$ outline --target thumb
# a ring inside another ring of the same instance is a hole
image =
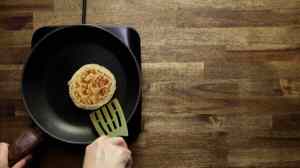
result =
[[[12,168],[24,168],[29,160],[31,160],[32,156],[30,155],[28,155],[14,165]]]
[[[0,143],[0,168],[4,167],[8,167],[8,144],[6,143]]]

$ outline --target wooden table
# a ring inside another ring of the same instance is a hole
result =
[[[142,39],[143,92],[144,96],[143,109],[143,131],[136,142],[130,145],[133,152],[135,168],[170,168],[231,167],[239,168],[254,167],[300,167],[300,16],[300,0],[239,0],[235,1],[225,0],[88,0],[87,22],[91,24],[132,26],[138,30]],[[21,132],[32,125],[21,101],[20,80],[24,61],[30,49],[30,42],[33,31],[42,26],[49,25],[79,24],[81,19],[80,0],[1,0],[0,7],[0,141],[12,142]],[[68,145],[50,139],[33,160],[33,167],[51,168],[56,167],[81,167],[84,147]]]

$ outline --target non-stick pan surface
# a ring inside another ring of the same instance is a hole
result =
[[[140,69],[131,51],[115,36],[101,28],[89,25],[79,25],[77,26],[71,26],[62,28],[50,33],[35,46],[25,66],[22,83],[23,98],[28,112],[36,124],[45,132],[51,136],[64,142],[84,144],[89,143],[98,137],[89,119],[89,111],[82,110],[74,106],[74,105],[68,94],[68,82],[75,71],[85,64],[95,63],[106,67],[115,75],[117,83],[117,89],[114,96],[119,99],[124,111],[128,123],[137,106],[141,91],[140,84]]]

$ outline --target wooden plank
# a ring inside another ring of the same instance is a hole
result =
[[[219,9],[222,8],[245,11],[249,10],[253,11],[254,10],[273,10],[288,9],[286,10],[293,9],[298,9],[299,4],[300,6],[300,1],[298,0],[275,0],[277,1],[269,0],[242,0],[238,1],[234,0],[203,0],[200,2],[197,0],[176,0],[178,6],[191,7],[213,8]]]
[[[149,81],[144,85],[143,90],[144,95],[143,110],[146,113],[161,115],[163,111],[172,115],[178,114],[187,115],[191,113],[200,115],[201,114],[244,114],[255,115],[263,113],[266,114],[282,114],[287,112],[292,113],[296,113],[300,109],[298,96],[282,96],[281,86],[278,81],[274,80],[234,80],[230,81],[226,80],[212,80],[208,81],[194,80],[194,82],[192,79],[183,81],[163,82]],[[298,88],[298,84],[294,89]]]
[[[0,8],[1,12],[5,12],[20,11],[25,11],[30,12],[40,10],[38,11],[51,10],[53,9],[53,0],[2,0],[0,4]]]
[[[163,13],[160,15],[153,15],[152,12],[141,11],[140,13],[116,13],[112,12],[100,13],[95,13],[88,15],[87,20],[88,24],[104,25],[109,26],[125,26],[137,28],[139,30],[143,29],[145,27],[159,27],[157,26],[169,27],[173,26],[174,27],[176,23],[175,19],[170,18],[169,19],[168,14]],[[174,13],[173,11],[166,11],[166,13]]]
[[[232,62],[261,62],[280,61],[284,61],[299,62],[299,56],[300,52],[299,48],[294,48],[294,50],[291,46],[291,49],[264,50],[258,51],[252,50],[254,49],[247,51],[248,50],[236,51],[230,51],[230,49],[228,50],[224,56],[227,61]]]
[[[148,1],[150,0],[142,1],[137,0],[129,1],[125,1],[119,0],[113,1],[105,0],[103,1],[89,1],[88,4],[88,12],[87,10],[88,15],[87,19],[88,23],[104,25],[116,25],[129,26],[138,28],[143,27],[153,27],[157,26],[161,27],[166,26],[175,26],[176,21],[176,17],[171,17],[169,16],[175,16],[177,8],[176,4],[174,0],[168,0],[162,1],[156,0]]]
[[[1,131],[0,137],[0,141],[3,142],[11,143],[15,141],[17,137],[19,137],[21,133],[32,125],[32,123],[31,119],[27,116],[24,116],[20,117],[16,117],[8,119],[6,117],[5,120],[1,119],[0,126],[0,133]]]
[[[177,91],[188,91],[192,93],[196,96],[202,97],[221,98],[231,97],[244,98],[249,98],[252,96],[280,96],[284,95],[282,89],[282,84],[276,79],[255,80],[247,79],[233,79],[229,80],[219,79],[206,80],[200,79],[197,80],[193,77],[178,81],[180,80],[165,81],[157,81],[154,79],[150,81],[150,79],[143,87],[143,91],[150,94],[152,96],[164,94],[176,94]],[[299,80],[295,79],[296,80],[289,80],[288,86],[284,86],[290,88],[291,95],[298,96],[299,84]]]
[[[226,57],[227,53],[225,50],[225,47],[221,46],[203,45],[194,45],[186,46],[182,47],[181,45],[157,45],[148,43],[147,45],[143,45],[142,48],[142,62],[144,63],[175,62],[204,62],[208,60],[211,60],[222,59]]]
[[[21,99],[21,81],[12,81],[7,82],[1,81],[0,84],[0,99]]]
[[[1,48],[10,47],[20,47],[29,46],[31,42],[32,34],[32,30],[28,30],[12,31],[4,31],[0,30],[0,44]]]
[[[218,61],[227,61],[233,63],[239,63],[243,62],[248,63],[260,63],[274,61],[286,61],[299,62],[300,54],[299,48],[283,49],[259,50],[252,49],[250,50],[231,50],[223,46],[211,45],[190,45],[186,46],[176,45],[157,45],[148,43],[142,46],[142,59],[144,63],[165,62],[195,62]]]
[[[267,137],[267,133],[271,126],[272,125],[265,121],[272,118],[268,116],[256,116],[252,117],[242,116],[229,116],[223,124],[223,133],[211,126],[213,124],[209,122],[209,115],[200,117],[193,116],[185,117],[181,116],[181,121],[173,115],[167,114],[162,116],[148,115],[145,116],[145,122],[144,131],[148,134],[142,134],[138,142],[133,146],[134,156],[142,160],[151,158],[145,158],[138,155],[144,156],[145,152],[149,150],[149,155],[165,155],[170,156],[169,152],[173,153],[172,149],[168,148],[169,145],[177,147],[173,150],[188,151],[195,149],[199,151],[193,154],[199,159],[193,160],[185,157],[181,158],[186,161],[194,163],[191,166],[195,164],[208,166],[209,165],[219,166],[221,164],[226,164],[227,156],[230,151],[229,146],[232,146],[231,141],[228,141],[228,136],[232,137],[230,133],[235,133],[235,139],[244,137],[246,135],[251,137],[259,136],[261,131],[263,131],[263,135]],[[206,158],[201,158],[204,156],[198,156],[198,153],[202,153]],[[141,162],[137,162],[138,165],[145,165]],[[186,139],[185,143],[181,143],[182,139]],[[140,153],[134,153],[137,151],[144,151]],[[172,160],[171,155],[170,158]]]
[[[15,105],[15,101],[11,100],[1,100],[0,105],[0,118],[3,119],[11,118],[15,117],[15,110],[16,112]]]
[[[272,114],[264,113],[257,113],[253,115],[248,113],[241,112],[237,113],[210,114],[203,111],[203,113],[199,112],[191,111],[187,110],[180,112],[169,111],[159,112],[160,111],[154,112],[144,111],[144,131],[154,133],[158,132],[162,134],[176,134],[180,133],[184,134],[187,133],[191,134],[195,133],[195,135],[201,134],[212,133],[226,133],[232,137],[248,138],[259,137],[271,137],[272,125]]]
[[[240,79],[244,78],[259,80],[271,79],[292,78],[298,78],[299,76],[299,67],[297,63],[278,61],[271,62],[267,63],[241,63],[243,64],[237,63],[223,62],[219,61],[221,62],[206,62],[205,67],[205,77],[208,79],[223,79],[227,78],[232,79]]]
[[[263,136],[259,135],[255,136],[248,136],[232,135],[228,132],[226,139],[227,143],[228,142],[227,147],[231,149],[236,149],[243,150],[259,148],[265,148],[269,149],[273,148],[288,149],[295,148],[299,148],[299,136],[297,137],[290,136],[284,137],[279,137],[273,136],[272,132],[268,135]]]
[[[153,113],[160,114],[161,111],[167,111],[171,112],[170,116],[177,113],[181,113],[185,114],[187,113],[204,114],[238,114],[247,113],[250,115],[256,115],[260,113],[274,114],[279,113],[285,113],[287,110],[291,113],[297,113],[300,108],[298,104],[299,102],[297,98],[272,98],[268,97],[266,98],[262,97],[242,98],[243,99],[235,98],[191,98],[187,99],[186,96],[179,98],[170,98],[169,99],[170,95],[164,96],[152,96],[146,97],[142,100],[149,101],[153,101],[148,103],[144,103],[144,107],[143,110],[148,113]]]
[[[129,147],[133,150],[133,156],[135,159],[135,166],[151,167],[156,166],[160,163],[162,167],[167,167],[171,164],[166,164],[171,162],[173,166],[178,165],[176,166],[182,167],[186,166],[193,167],[201,165],[204,167],[215,164],[216,159],[215,152],[217,149],[220,153],[222,151],[218,148],[221,144],[215,140],[224,138],[221,136],[217,136],[214,134],[201,133],[196,129],[203,127],[203,123],[196,118],[183,118],[187,119],[186,122],[182,122],[178,121],[175,117],[169,120],[165,117],[154,117],[146,116],[145,127],[145,132],[140,135],[138,141]],[[184,156],[180,156],[180,160],[172,154],[177,151],[181,151]],[[159,163],[147,162],[143,162],[143,160],[151,160],[154,158],[159,161]],[[173,127],[171,130],[175,130],[179,128],[179,132],[174,131],[170,131],[169,127]],[[164,123],[166,127],[159,131]],[[189,139],[184,143],[182,143],[182,139]],[[169,148],[168,145],[175,146],[175,148]],[[158,156],[163,156],[168,159],[163,159]],[[166,119],[170,125],[166,124]]]
[[[230,166],[234,167],[238,167],[261,166],[266,164],[269,163],[275,162],[278,167],[281,167],[279,162],[289,162],[298,161],[299,155],[300,155],[299,150],[299,148],[291,149],[280,149],[282,148],[277,149],[255,148],[257,149],[238,150],[234,150],[229,152],[228,163],[229,161]]]
[[[5,13],[0,13],[0,29],[3,30],[8,30],[13,31],[27,29],[32,29],[33,27],[33,23],[32,25],[33,19],[32,13],[28,13],[28,12],[26,13],[17,13],[11,14]]]
[[[165,81],[180,80],[195,79],[202,79],[203,77],[204,69],[204,65],[201,61],[200,63],[146,63],[142,64],[143,70],[143,74],[144,82],[155,81]],[[160,74],[159,76],[154,74]]]
[[[52,0],[54,4],[54,12],[57,13],[55,12],[59,13],[64,12],[69,13],[67,12],[77,13],[81,13],[82,3],[81,5],[82,0]],[[89,3],[93,1],[87,1]]]
[[[232,79],[242,79],[240,78],[248,79],[252,79],[257,80],[262,79],[260,80],[269,79],[279,79],[280,77],[277,73],[275,68],[273,68],[270,64],[264,63],[256,64],[258,63],[252,63],[254,64],[248,63],[244,63],[241,65],[240,63],[220,62],[207,62],[205,65],[205,77],[208,79],[223,79],[227,78]]]
[[[282,49],[282,50],[287,49],[291,49],[298,48],[299,46],[299,41],[298,37],[294,33],[298,32],[300,27],[296,26],[288,26],[286,27],[276,27],[268,28],[264,27],[250,28],[240,28],[232,29],[232,32],[229,33],[227,37],[232,37],[232,42],[228,39],[226,47],[229,50],[235,51],[248,50],[252,50],[259,51],[263,50]]]
[[[28,116],[24,105],[22,99],[17,99],[1,98],[0,101],[0,118],[4,120],[7,119],[12,119],[14,117],[21,117]]]
[[[160,27],[153,28],[141,27],[137,29],[140,31],[142,39],[142,46],[152,45],[159,46],[176,46],[180,45],[181,47],[190,46],[197,46],[201,45],[208,46],[225,46],[226,50],[234,51],[253,50],[257,51],[266,50],[293,49],[298,48],[299,39],[297,35],[300,29],[297,27],[260,27],[216,28],[169,28],[158,28]]]
[[[299,65],[297,63],[293,62],[285,61],[287,62],[283,62],[273,61],[275,62],[271,62],[270,65],[272,67],[274,67],[275,71],[280,78],[297,78],[299,73],[298,73],[300,69]]]
[[[145,95],[144,101],[153,101],[148,103],[145,102],[143,110],[146,113],[152,113],[160,115],[162,111],[168,111],[172,115],[178,114],[187,115],[190,113],[199,114],[197,115],[206,114],[237,114],[235,115],[243,114],[256,115],[262,113],[271,114],[296,113],[299,111],[298,98],[279,98],[263,97],[241,98],[195,98],[197,97],[190,98],[186,98],[189,96],[184,96],[179,98],[169,97],[172,95],[160,96],[149,96]]]
[[[273,131],[287,131],[285,132],[292,131],[299,132],[299,124],[300,116],[297,114],[284,114],[282,115],[274,115],[272,119],[273,119],[272,125]]]
[[[181,117],[180,121],[173,115],[167,114],[163,116],[150,116],[146,115],[145,125],[144,127],[149,134],[143,135],[139,142],[141,144],[134,145],[134,151],[139,150],[154,149],[150,151],[158,154],[156,155],[164,155],[173,150],[168,149],[164,149],[165,144],[176,145],[176,150],[180,149],[184,151],[189,151],[189,144],[192,149],[200,149],[200,153],[205,154],[206,157],[209,156],[208,163],[203,163],[203,158],[201,158],[202,162],[200,160],[201,165],[213,165],[218,157],[225,157],[225,161],[219,160],[221,163],[228,164],[228,166],[244,167],[245,161],[251,161],[247,163],[251,165],[261,164],[261,160],[276,161],[276,157],[273,155],[277,153],[275,146],[282,147],[283,143],[274,142],[266,146],[264,140],[262,141],[254,137],[263,136],[267,137],[272,135],[268,133],[271,129],[272,125],[271,122],[266,122],[267,120],[271,121],[272,117],[267,115],[255,116],[251,117],[247,116],[227,116],[222,127],[226,133],[214,133],[215,129],[209,127],[210,123],[208,121],[209,116],[197,117],[193,116],[187,117]],[[287,143],[292,146],[285,146],[279,150],[293,153],[297,151],[295,147],[300,145],[294,141],[291,143]],[[242,146],[236,146],[237,141],[242,141],[239,139],[248,140],[248,144],[239,144]],[[291,161],[286,157],[281,160],[282,162]],[[179,143],[182,139],[186,139],[185,144]],[[268,142],[273,141],[272,139],[264,139]],[[144,154],[144,152],[135,154],[137,158],[139,154]],[[227,156],[230,158],[228,163],[226,162]],[[219,155],[213,155],[215,150]],[[247,156],[249,156],[250,160],[246,160]],[[190,160],[184,157],[183,160]],[[142,162],[137,163],[144,165]],[[250,154],[246,152],[250,150]],[[176,139],[171,137],[176,136]],[[245,145],[249,147],[244,148]],[[287,152],[285,156],[288,156]],[[257,157],[258,154],[261,157]]]
[[[299,87],[300,83],[298,79],[280,79],[279,84],[280,82],[280,89],[282,93],[282,95],[287,96],[299,96],[300,94],[300,92]]]
[[[177,4],[175,0],[167,0],[163,1],[157,0],[146,0],[142,1],[136,0],[127,1],[119,0],[112,1],[108,0],[104,0],[102,1],[89,1],[88,4],[88,8],[89,14],[94,13],[102,13],[114,11],[114,12],[123,13],[127,12],[130,13],[136,13],[145,11],[160,12],[164,12],[168,10],[176,10],[177,8]],[[153,13],[153,15],[159,14],[161,13]]]
[[[209,153],[203,150],[195,149],[182,149],[182,155],[177,157],[174,157],[174,150],[170,150],[169,152],[165,151],[158,152],[152,153],[155,151],[150,149],[145,152],[139,151],[141,152],[134,152],[133,157],[135,158],[134,167],[141,167],[148,168],[155,167],[168,168],[169,166],[181,168],[187,167],[194,168],[202,168],[207,167],[213,164],[214,164]],[[150,161],[145,162],[145,160],[156,160],[154,161]],[[165,157],[160,157],[163,156]]]
[[[81,22],[81,18],[80,14],[76,13],[72,13],[56,12],[45,12],[41,13],[35,12],[33,16],[34,16],[34,21],[33,26],[35,30],[39,28],[44,26],[65,25],[73,25],[80,24]]]
[[[179,7],[177,14],[177,20],[176,25],[179,27],[189,27],[187,28],[196,27],[244,27],[277,26],[296,25],[300,23],[300,16],[299,18],[300,10],[274,11],[267,10],[243,11],[227,9],[218,9],[204,8],[190,7],[192,8]]]
[[[14,113],[15,117],[21,117],[28,116],[28,114],[22,99],[18,99],[16,100],[12,100],[14,101],[15,111]]]
[[[21,65],[0,65],[0,82],[14,81],[17,82],[21,81],[21,78],[23,66]]]
[[[21,47],[10,47],[0,48],[0,64],[20,64],[24,63],[30,52],[30,46],[25,46]]]

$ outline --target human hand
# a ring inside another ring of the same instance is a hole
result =
[[[119,137],[115,137],[111,138],[106,136],[101,136],[101,137],[97,139],[91,144],[86,147],[86,149],[84,161],[83,168],[131,168],[132,164],[132,159],[130,150],[128,148],[126,143],[123,138]]]
[[[0,143],[0,168],[9,168],[8,161],[8,149],[9,145],[6,143]],[[31,157],[33,156],[29,155],[25,157],[14,165],[12,168],[23,168],[25,167],[27,162],[31,159]]]

